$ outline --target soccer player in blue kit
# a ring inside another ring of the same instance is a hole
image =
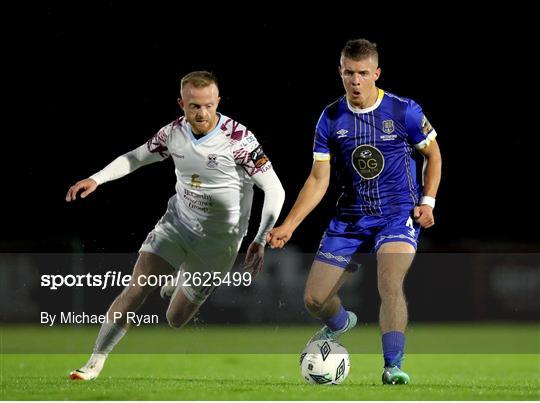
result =
[[[435,138],[436,133],[417,103],[412,100],[394,95],[377,88],[376,82],[381,73],[376,45],[364,39],[349,40],[342,50],[339,71],[346,94],[325,108],[316,126],[313,168],[294,205],[282,225],[273,229],[267,238],[273,248],[282,248],[302,221],[321,201],[327,190],[332,168],[337,175],[342,193],[337,203],[337,213],[324,233],[306,283],[304,302],[310,314],[322,320],[326,325],[309,340],[334,339],[355,326],[357,321],[356,314],[345,310],[337,293],[350,273],[357,265],[352,257],[375,252],[377,259],[377,282],[381,301],[379,317],[384,359],[383,384],[407,384],[411,379],[401,368],[405,344],[405,332],[408,316],[403,286],[404,278],[414,258],[420,228],[428,228],[434,225],[433,209],[441,175],[441,155]],[[422,172],[423,184],[417,180],[416,160],[423,157],[424,162]]]

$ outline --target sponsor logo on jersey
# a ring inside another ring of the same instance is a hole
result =
[[[369,150],[363,150],[359,152],[359,156],[364,159],[368,158],[372,156],[372,152]]]
[[[247,148],[255,141],[255,137],[251,135],[247,135],[249,136],[243,138],[241,142],[241,145],[246,148]]]
[[[191,177],[191,186],[194,188],[200,188],[202,184],[202,181],[199,179],[200,175],[198,174],[193,174]]]
[[[391,134],[389,135],[381,135],[380,138],[383,141],[389,141],[393,140],[397,138],[397,135],[395,134]]]
[[[359,145],[352,153],[351,158],[353,166],[359,175],[365,180],[373,179],[379,176],[383,170],[385,161],[383,155],[379,149],[370,145]]]
[[[256,168],[259,168],[266,164],[269,160],[262,149],[262,146],[258,146],[254,151],[252,151],[250,155],[253,162]]]
[[[385,133],[389,134],[393,133],[395,129],[393,120],[384,120],[382,123],[382,128]]]
[[[180,159],[184,159],[184,155],[176,154],[177,153],[172,153],[173,156]]]
[[[217,154],[210,154],[206,157],[208,158],[207,164],[206,164],[208,168],[213,169],[215,169],[218,165],[217,156],[218,158]]]
[[[338,136],[336,137],[339,138],[347,137],[348,130],[344,129],[340,129],[340,130],[336,132]]]

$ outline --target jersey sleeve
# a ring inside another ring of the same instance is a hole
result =
[[[89,177],[99,185],[120,178],[134,171],[143,166],[166,159],[169,155],[167,144],[171,132],[172,124],[164,127],[144,144],[137,148],[117,158],[100,171]]]
[[[285,197],[285,192],[281,183],[277,175],[273,169],[253,176],[252,179],[257,186],[265,192],[264,201],[259,229],[255,237],[254,241],[264,246],[266,243],[266,238],[269,232],[274,226],[279,216]]]
[[[415,102],[411,100],[408,106],[405,119],[407,135],[408,141],[418,149],[422,149],[426,147],[436,138],[437,134],[435,130],[431,125],[424,114],[421,107]]]
[[[313,157],[315,161],[329,161],[331,158],[330,146],[329,141],[328,118],[325,110],[321,115],[317,123],[315,133],[313,152]]]
[[[163,127],[152,137],[147,141],[146,146],[148,151],[152,154],[159,155],[163,161],[170,156],[168,145],[169,137],[172,130],[173,123],[170,124]]]
[[[247,172],[250,177],[260,172],[264,172],[271,169],[271,163],[269,159],[266,155],[254,134],[242,125],[236,123],[235,132],[237,135],[232,137],[233,145],[232,145],[234,161],[239,165]]]

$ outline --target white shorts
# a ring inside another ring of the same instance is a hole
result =
[[[138,252],[147,252],[155,254],[167,261],[174,269],[181,269],[185,278],[187,272],[192,281],[187,282],[180,278],[178,284],[187,298],[194,304],[202,304],[214,290],[213,281],[198,282],[193,280],[197,277],[201,279],[213,278],[217,275],[222,278],[231,270],[235,262],[242,240],[242,236],[231,234],[204,234],[196,235],[176,219],[174,212],[169,209],[149,234]]]

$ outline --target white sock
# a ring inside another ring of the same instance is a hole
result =
[[[93,370],[97,370],[99,372],[101,371],[104,365],[105,361],[107,357],[107,354],[105,354],[93,353],[85,366],[90,366],[91,364]]]
[[[112,322],[105,321],[102,325],[97,337],[96,343],[93,351],[93,355],[106,357],[112,350],[125,334],[127,331],[126,329]]]

